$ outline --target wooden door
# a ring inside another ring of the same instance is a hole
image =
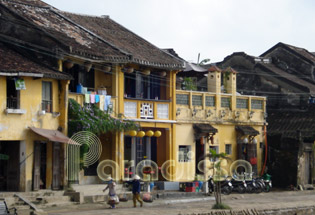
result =
[[[35,142],[34,145],[34,161],[33,178],[33,190],[36,191],[40,189],[40,172],[41,154],[41,147],[40,142]]]
[[[61,172],[60,160],[61,148],[60,143],[55,143],[57,142],[53,143],[53,174],[52,189],[55,190],[59,190],[60,188],[61,181],[61,177],[60,170]]]

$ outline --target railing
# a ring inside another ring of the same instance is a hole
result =
[[[19,99],[16,97],[8,97],[7,100],[7,108],[12,109],[19,109]]]
[[[265,111],[266,99],[265,97],[255,96],[240,95],[224,94],[217,94],[210,92],[189,91],[177,90],[176,93],[176,112],[177,120],[200,120],[198,121],[224,120],[231,121],[229,120],[242,121],[264,122],[266,117]]]
[[[52,111],[52,101],[51,100],[47,101],[48,100],[44,101],[43,99],[42,104],[42,110],[44,110],[48,113],[51,113]]]
[[[84,94],[76,93],[69,92],[68,98],[70,99],[74,99],[77,102],[82,106],[86,104],[85,101],[85,96]],[[112,115],[114,115],[116,110],[117,104],[117,98],[113,97],[111,97],[110,102],[107,107],[110,109]],[[104,110],[105,105],[105,101],[101,101],[94,104],[99,107],[102,110]]]
[[[150,100],[146,101],[146,100],[125,99],[124,104],[124,115],[129,118],[148,119],[164,120],[168,120],[170,115],[169,110],[170,112],[170,106],[169,101],[160,101]]]
[[[260,110],[264,110],[265,106],[265,102],[266,98],[258,96],[245,96],[247,95],[236,96],[236,101],[235,108],[233,108],[233,103],[232,105],[233,98],[232,94],[220,94],[218,95],[214,93],[208,92],[200,92],[177,90],[176,97],[176,104],[180,106],[185,105],[192,107],[192,108],[196,106],[207,107],[227,108],[231,109],[245,109],[252,110],[250,109]],[[220,104],[216,104],[216,101],[220,101]]]

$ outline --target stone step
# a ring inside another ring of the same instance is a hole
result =
[[[103,189],[108,185],[106,184],[95,184],[93,185],[72,185],[72,187],[75,192],[79,192],[83,194],[85,196],[101,195],[105,195],[109,192],[107,190],[104,194]],[[116,191],[117,193],[122,191],[123,189],[123,188],[122,184],[117,184],[116,187]]]

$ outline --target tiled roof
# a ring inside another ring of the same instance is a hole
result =
[[[100,17],[74,14],[66,12],[63,12],[52,7],[39,0],[14,1],[6,0],[0,0],[0,4],[4,5],[12,11],[18,14],[21,18],[39,28],[51,36],[59,41],[62,46],[68,47],[70,54],[79,55],[92,60],[100,60],[115,63],[135,63],[143,65],[168,69],[174,69],[183,68],[184,65],[182,61],[174,57],[168,53],[158,48],[107,17]]]
[[[301,130],[301,135],[304,137],[313,137],[315,134],[315,107],[311,107],[311,108],[305,111],[287,111],[283,110],[279,111],[271,112],[268,113],[268,124],[267,131],[268,135],[281,135],[284,137],[297,138],[297,132]]]
[[[87,57],[99,59],[104,59],[104,56],[108,56],[110,60],[116,59],[127,60],[130,58],[123,53],[118,50],[105,43],[87,31],[78,27],[77,25],[58,14],[59,13],[53,12],[56,10],[49,7],[41,7],[39,2],[35,5],[25,4],[13,1],[1,0],[0,2],[19,15],[28,21],[54,37],[64,45],[69,46],[70,52],[74,54],[83,55]]]
[[[276,74],[277,76],[277,78],[284,78],[292,82],[292,84],[297,84],[303,87],[307,87],[312,95],[315,95],[315,85],[308,82],[296,76],[291,74],[284,71],[272,64],[257,63],[258,68],[259,67],[264,68]]]
[[[284,48],[292,51],[296,53],[302,57],[303,58],[315,64],[315,55],[310,52],[307,50],[306,49],[297,47],[280,42],[262,54],[261,56],[264,56],[271,52],[275,49],[279,47],[283,47]]]
[[[314,62],[315,64],[315,55],[314,55],[310,52],[307,50],[306,49],[293,46],[292,45],[284,44],[285,45],[296,52],[308,59]]]
[[[152,66],[163,67],[183,67],[183,61],[182,61],[163,50],[158,48],[139,36],[130,31],[107,16],[98,17],[94,16],[82,15],[65,12],[61,13],[78,24],[97,34],[99,36],[112,44],[116,47],[132,55],[134,62],[141,64],[151,64]]]
[[[72,79],[71,75],[50,69],[40,65],[30,60],[26,57],[19,54],[6,46],[2,43],[0,43],[0,76],[2,72],[8,75],[12,75],[16,74],[16,76],[26,76],[31,73],[32,74],[44,75],[43,76],[43,77],[64,80],[70,80]]]

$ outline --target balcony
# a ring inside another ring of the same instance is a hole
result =
[[[132,119],[153,120],[169,120],[170,118],[170,102],[165,100],[145,100],[129,99],[125,99],[124,102],[124,115],[128,118]]]
[[[265,122],[266,115],[265,113],[266,97],[238,95],[237,96],[230,94],[217,94],[209,92],[186,91],[180,90],[176,90],[176,118],[178,121],[182,121],[217,122],[254,122],[261,123]]]
[[[85,105],[85,96],[84,94],[69,92],[69,96],[68,97],[69,99],[73,99],[82,106]],[[114,116],[117,112],[116,107],[117,109],[117,98],[115,97],[111,97],[110,102],[108,105],[108,108],[112,111],[110,112],[111,116]],[[105,102],[106,101],[101,101],[97,103],[94,104],[96,105],[102,110],[104,110]],[[90,105],[91,103],[87,104]]]

